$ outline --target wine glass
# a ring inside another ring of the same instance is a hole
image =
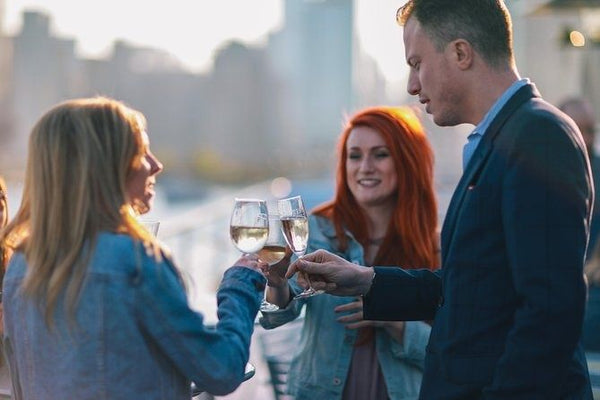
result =
[[[230,222],[230,236],[235,246],[244,254],[260,252],[267,241],[269,234],[269,219],[267,205],[266,201],[255,199],[236,199]],[[261,311],[270,311],[278,309],[277,306],[269,303],[263,298],[260,308]]]
[[[286,256],[286,242],[283,234],[281,221],[278,214],[269,211],[269,232],[267,240],[262,249],[258,251],[258,255],[261,260],[268,263],[271,266],[280,262]],[[277,305],[269,303],[265,298],[261,304],[260,311],[274,311],[280,309]]]
[[[302,257],[306,252],[308,239],[308,224],[307,215],[300,195],[299,196],[278,200],[278,209],[281,221],[283,234],[287,243],[290,248],[298,258]],[[294,298],[304,298],[323,293],[323,291],[317,291],[310,286],[302,292],[296,295]]]
[[[236,198],[230,222],[230,236],[233,243],[239,251],[245,254],[257,253],[264,245],[267,239],[269,230],[267,205],[265,200],[253,199],[242,199]]]
[[[157,237],[160,224],[160,221],[156,220],[142,219],[140,219],[140,223],[155,237]]]

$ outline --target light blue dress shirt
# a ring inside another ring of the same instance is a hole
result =
[[[464,145],[463,152],[463,170],[465,170],[471,157],[473,154],[481,138],[500,111],[515,93],[522,87],[530,83],[529,78],[524,78],[514,82],[500,97],[494,104],[475,128],[471,134],[467,138],[468,142]]]

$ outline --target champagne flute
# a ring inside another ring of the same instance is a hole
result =
[[[258,252],[264,245],[267,239],[269,230],[268,221],[268,213],[266,201],[257,199],[242,199],[236,198],[230,222],[230,238],[238,250],[245,254],[250,254]]]
[[[282,229],[286,242],[290,248],[298,258],[302,257],[306,252],[309,233],[307,215],[300,195],[299,196],[278,200],[278,209],[282,225]],[[322,291],[317,291],[310,286],[294,297],[296,299],[310,297],[324,292]]]
[[[286,242],[283,234],[281,221],[278,214],[276,213],[269,212],[269,232],[267,240],[262,249],[258,251],[258,255],[261,260],[268,263],[271,266],[280,262],[286,256]],[[277,305],[269,303],[265,298],[261,304],[260,311],[274,311],[280,309]]]

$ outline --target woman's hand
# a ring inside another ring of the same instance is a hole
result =
[[[284,258],[277,263],[272,265],[264,264],[262,271],[267,280],[266,299],[269,303],[277,305],[280,308],[285,308],[288,304],[290,300],[290,290],[286,276],[286,272],[290,264],[290,260],[293,253],[290,248],[286,245]]]
[[[350,303],[338,306],[333,310],[337,313],[350,312],[350,313],[337,318],[338,322],[345,324],[347,329],[356,329],[368,327],[379,328],[385,328],[392,337],[401,344],[403,340],[405,321],[383,321],[365,320],[363,314],[363,301],[360,297]]]
[[[240,266],[248,268],[254,270],[258,272],[263,273],[263,269],[267,267],[268,264],[260,260],[256,254],[244,254],[232,265],[236,266]]]
[[[288,268],[290,264],[291,257],[293,253],[287,245],[285,248],[285,254],[284,258],[275,264],[271,265],[267,264],[263,267],[262,271],[264,275],[267,279],[267,286],[275,288],[281,288],[288,285],[288,280],[285,275]]]
[[[337,313],[348,313],[336,319],[339,323],[345,324],[347,329],[357,329],[367,327],[384,327],[386,322],[382,321],[364,320],[363,313],[363,302],[361,297],[355,299],[353,302],[335,307],[334,311]]]

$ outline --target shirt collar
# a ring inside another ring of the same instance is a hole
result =
[[[473,131],[482,136],[487,130],[492,122],[504,106],[517,91],[522,87],[530,83],[530,81],[527,77],[514,82],[498,99],[475,128]]]

